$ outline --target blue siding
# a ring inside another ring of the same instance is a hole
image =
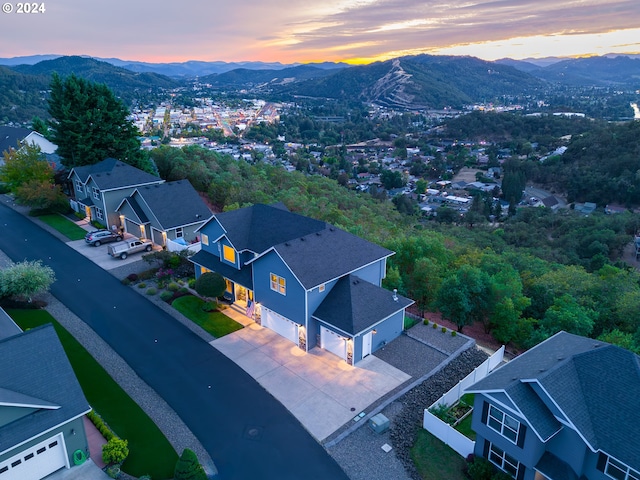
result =
[[[372,264],[359,269],[353,272],[353,274],[368,282],[381,287],[382,280],[386,274],[386,258],[379,261]]]
[[[208,235],[209,245],[202,244],[202,250],[206,251],[215,255],[218,255],[218,247],[215,241],[219,237],[224,234],[224,231],[217,221],[213,219],[207,223],[200,231],[200,236],[203,234]]]
[[[546,449],[558,457],[562,459],[574,469],[579,475],[583,468],[588,448],[580,436],[573,430],[565,427],[548,441]]]
[[[301,325],[305,325],[305,299],[306,291],[294,276],[286,265],[276,253],[270,252],[253,264],[253,275],[254,293],[256,301],[267,308]],[[284,278],[286,282],[286,295],[283,295],[278,292],[271,290],[270,281],[270,274],[272,273]]]

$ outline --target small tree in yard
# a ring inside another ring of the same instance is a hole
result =
[[[50,286],[55,280],[55,274],[51,268],[42,264],[40,260],[36,261],[27,261],[16,264],[0,271],[0,298],[16,297],[25,296],[31,301],[31,296],[40,293],[47,291]]]
[[[206,272],[197,279],[195,283],[194,288],[199,295],[210,298],[216,298],[216,299],[224,293],[226,289],[226,282],[223,276],[216,272]]]
[[[207,475],[202,466],[199,462],[195,453],[189,449],[184,449],[182,454],[176,464],[174,475],[174,480],[207,480]]]
[[[109,465],[116,464],[122,464],[129,454],[128,441],[114,436],[102,447],[102,457],[104,462]]]

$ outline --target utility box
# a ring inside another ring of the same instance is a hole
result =
[[[379,413],[369,419],[369,426],[375,433],[380,434],[384,433],[389,427],[389,419],[381,413]]]

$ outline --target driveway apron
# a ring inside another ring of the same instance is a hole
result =
[[[178,414],[200,441],[214,461],[221,479],[347,479],[346,475],[338,465],[290,413],[245,371],[151,302],[142,301],[139,295],[80,254],[18,213],[3,205],[0,209],[0,248],[14,261],[41,260],[55,271],[57,281],[51,286],[51,293],[83,320],[115,350],[147,384],[151,386]]]

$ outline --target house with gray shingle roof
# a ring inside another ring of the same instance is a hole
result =
[[[60,165],[60,159],[56,152],[58,147],[41,134],[32,130],[20,127],[0,126],[0,165],[4,164],[3,154],[17,148],[21,148],[25,145],[36,145],[40,150],[43,160],[47,161],[56,170]]]
[[[154,243],[161,246],[166,246],[167,240],[182,242],[186,245],[196,241],[198,236],[197,231],[212,215],[211,211],[187,179],[144,186],[135,189],[131,195],[122,200],[116,211],[119,215],[125,231],[138,237],[149,238]]]
[[[72,206],[76,211],[83,212],[92,221],[96,221],[108,228],[114,228],[118,229],[123,227],[120,217],[116,209],[126,197],[130,196],[136,188],[164,183],[164,180],[113,158],[108,158],[96,164],[74,167],[69,173],[68,178],[72,185],[70,189],[72,193]]]
[[[241,306],[249,317],[286,338],[305,351],[318,347],[328,350],[351,364],[356,363],[401,334],[404,327],[404,311],[413,301],[380,287],[386,272],[386,260],[393,252],[324,222],[290,212],[281,204],[269,205],[257,204],[252,206],[215,215],[200,228],[202,250],[191,257],[198,277],[209,270],[220,273],[227,281],[226,297],[233,303]]]
[[[0,479],[41,479],[55,471],[82,463],[90,455],[82,417],[91,410],[53,327],[49,324],[23,332],[19,330],[0,339]]]
[[[640,478],[640,357],[622,348],[599,341],[562,332],[552,337],[499,368],[469,388],[467,392],[475,393],[472,428],[477,434],[475,454],[486,458],[502,470],[521,480],[602,480],[613,479],[632,480]]]

